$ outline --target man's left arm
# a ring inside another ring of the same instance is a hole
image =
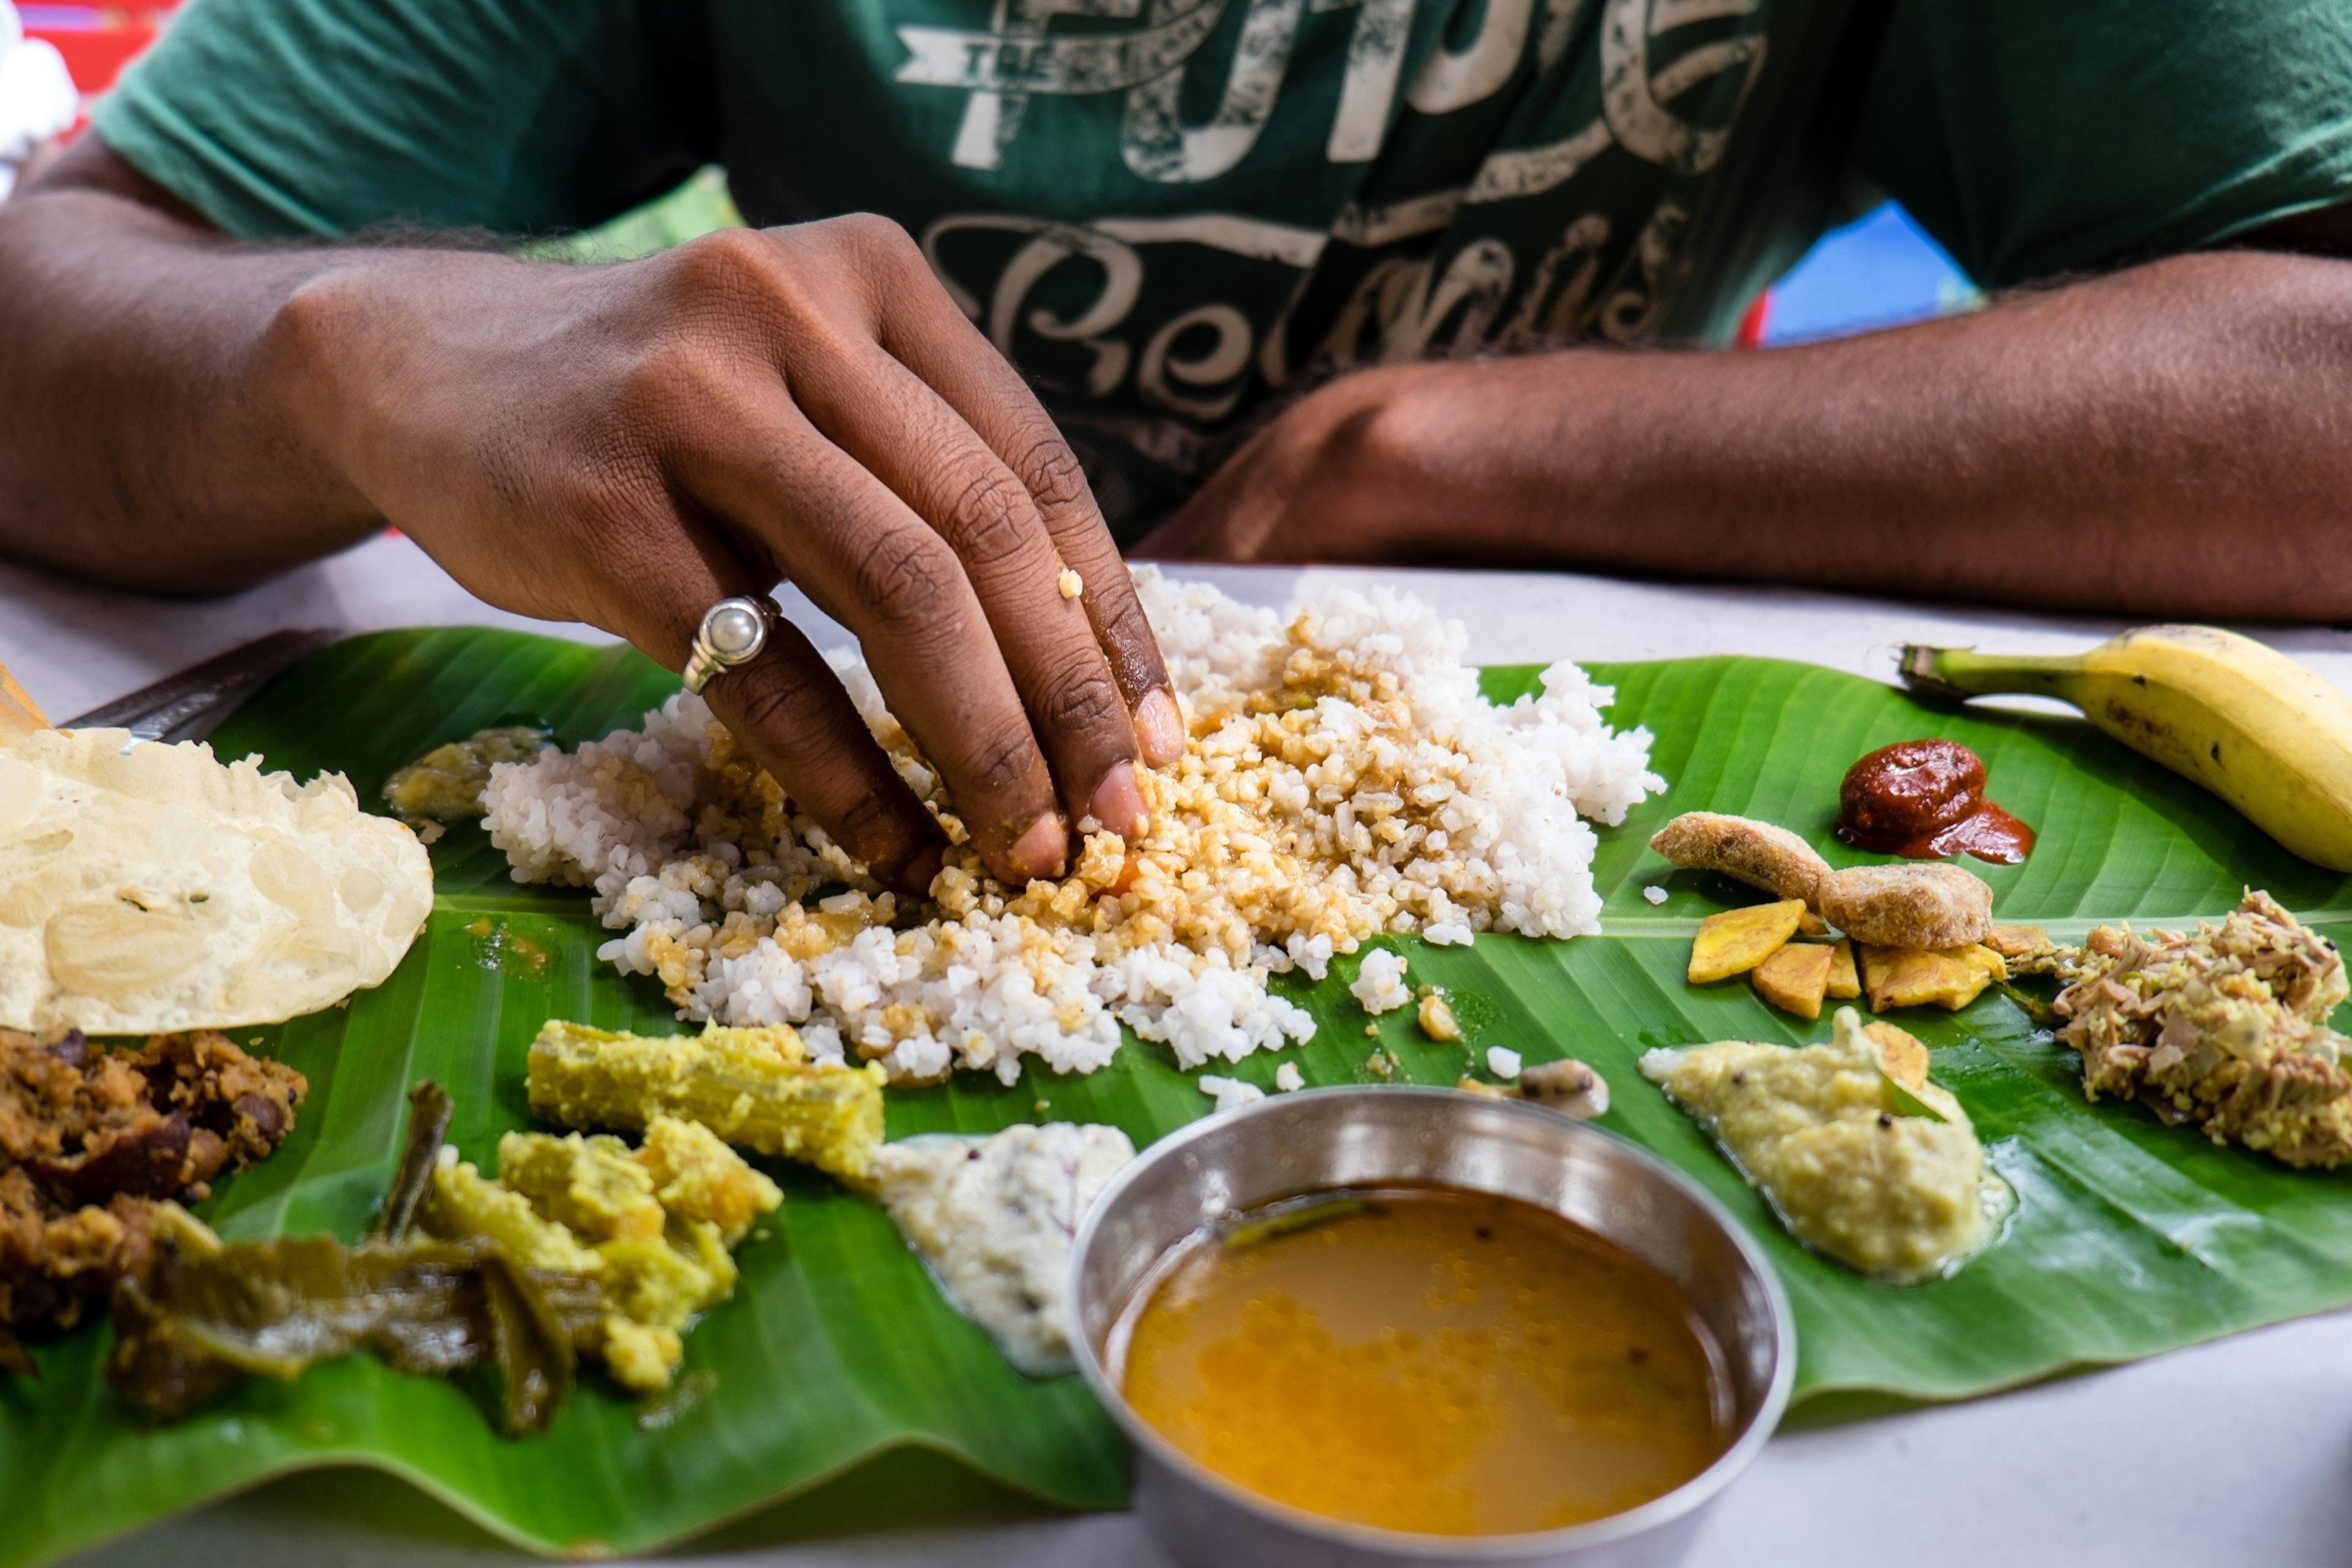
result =
[[[1601,349],[1369,371],[1323,387],[1264,430],[1141,552],[1269,559],[1438,559],[1779,582],[2052,606],[2240,618],[2352,619],[2352,571],[2342,563],[2352,489],[2352,25],[2336,0],[2083,0],[2055,8],[2032,0],[1900,0],[1876,68],[1854,157],[1861,173],[1900,197],[1980,280],[2012,290],[1984,310],[1838,342],[1757,353],[1630,353]]]
[[[1754,353],[1631,353],[1601,349],[1370,370],[1325,386],[1269,425],[1139,554],[1269,560],[1428,560],[1778,583],[2126,614],[2352,621],[2352,259],[2243,249],[2181,257],[2007,300],[1971,313],[1837,342]]]

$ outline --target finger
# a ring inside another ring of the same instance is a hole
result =
[[[825,661],[797,626],[776,625],[760,658],[718,675],[703,692],[714,713],[794,802],[882,883],[925,894],[940,863],[942,836],[936,822],[895,769]],[[762,592],[774,574],[754,570],[725,538],[697,523],[672,517],[620,531],[628,546],[625,572],[606,573],[605,610],[595,621],[672,668],[682,668],[705,611],[721,598]]]
[[[1132,718],[1144,759],[1157,768],[1181,755],[1184,736],[1160,650],[1075,454],[1017,372],[938,287],[899,289],[878,317],[880,345],[947,402],[1026,489],[1061,559],[1082,578],[1081,604]]]
[[[715,712],[797,805],[883,884],[924,896],[943,860],[943,836],[930,815],[889,762],[827,662],[798,627],[783,621],[773,625],[767,646],[757,659],[726,671],[706,687],[704,695]]]
[[[1057,807],[1053,779],[985,615],[952,550],[882,483],[814,427],[781,395],[771,405],[736,410],[693,458],[680,459],[677,479],[704,505],[771,558],[825,612],[855,633],[895,715],[939,773],[954,810],[993,874],[1017,885],[1037,877],[1058,877],[1067,856],[1067,825]]]
[[[1063,592],[1064,563],[1028,489],[968,424],[927,384],[877,346],[794,375],[793,391],[802,409],[852,458],[887,486],[950,546],[984,614],[1072,818],[1132,838],[1147,823],[1134,765],[1139,753],[1129,710],[1085,607]]]

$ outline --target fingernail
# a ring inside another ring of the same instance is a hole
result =
[[[1181,755],[1185,740],[1181,716],[1171,693],[1162,686],[1148,691],[1135,710],[1136,729],[1146,763],[1155,768],[1167,766]]]
[[[1032,879],[1058,878],[1066,859],[1068,842],[1067,831],[1058,813],[1049,812],[1040,816],[1014,845],[1011,857],[1016,868]]]
[[[1115,765],[1103,778],[1091,798],[1090,814],[1102,826],[1124,838],[1134,838],[1148,827],[1148,817],[1132,763],[1123,762]]]

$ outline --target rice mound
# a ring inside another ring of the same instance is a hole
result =
[[[742,752],[698,697],[677,695],[634,731],[493,769],[483,794],[487,828],[521,881],[587,885],[604,924],[624,933],[598,950],[625,973],[658,975],[683,1019],[799,1026],[813,1056],[878,1059],[896,1083],[936,1082],[959,1067],[1016,1080],[1025,1055],[1059,1072],[1091,1072],[1112,1059],[1124,1025],[1171,1047],[1183,1068],[1309,1039],[1313,1019],[1265,987],[1267,975],[1297,968],[1320,980],[1331,958],[1385,931],[1460,944],[1488,929],[1559,939],[1599,930],[1591,819],[1612,825],[1664,782],[1649,771],[1647,731],[1610,731],[1600,716],[1613,694],[1566,662],[1544,671],[1541,694],[1498,708],[1481,698],[1462,626],[1390,589],[1330,592],[1281,616],[1142,567],[1135,576],[1188,726],[1187,753],[1171,768],[1139,775],[1151,826],[1131,847],[1108,833],[1087,837],[1067,878],[1012,889],[988,877],[929,772],[854,655],[834,659],[853,698],[901,773],[939,816],[953,845],[925,903],[885,892]],[[829,883],[848,889],[803,903]]]

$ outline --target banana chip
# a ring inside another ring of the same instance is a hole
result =
[[[1779,1008],[1808,1019],[1817,1018],[1827,992],[1836,955],[1832,948],[1824,944],[1790,942],[1778,949],[1750,971],[1751,984],[1764,999]]]
[[[1705,984],[1751,970],[1788,942],[1797,930],[1805,907],[1801,900],[1791,900],[1724,911],[1706,918],[1699,923],[1686,971],[1688,982]]]
[[[222,765],[205,744],[137,742],[123,730],[34,732],[0,752],[0,1025],[43,1033],[76,1026],[92,1034],[143,1034],[273,1023],[321,1008],[386,978],[408,949],[432,906],[431,869],[424,848],[403,825],[361,812],[352,785],[333,773],[299,786],[288,773],[264,773],[254,760]]]
[[[1990,983],[2008,978],[2005,962],[1993,951],[1979,944],[1938,950],[1885,947],[1865,943],[1860,949],[1861,979],[1873,1011],[1935,1003],[1955,1012],[1974,1000]]]
[[[1841,1008],[1833,1019],[1833,1037],[1842,1043],[1851,1035],[1867,1048],[1878,1065],[1882,1079],[1882,1103],[1886,1110],[1895,1115],[1925,1116],[1936,1121],[1968,1125],[1967,1117],[1948,1091],[1928,1080],[1930,1059],[1927,1047],[1910,1033],[1883,1020],[1860,1023],[1853,1008]]]

